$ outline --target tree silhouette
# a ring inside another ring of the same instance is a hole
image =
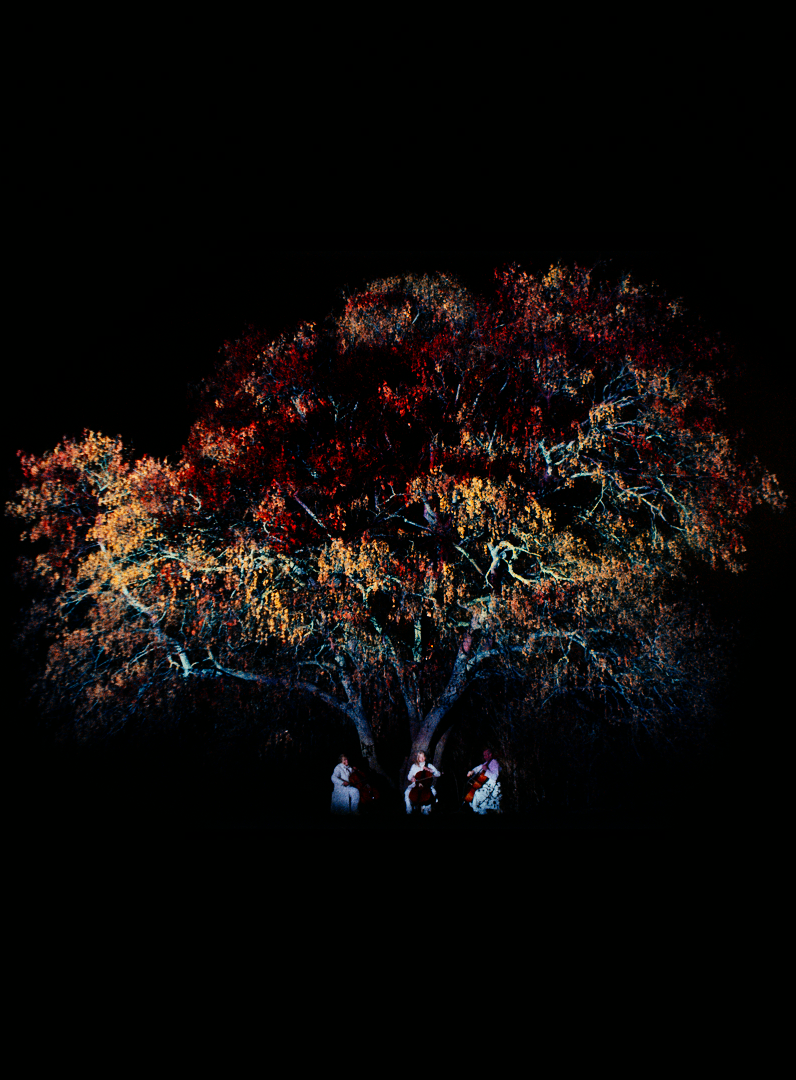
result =
[[[721,665],[720,638],[693,584],[706,568],[743,570],[743,525],[753,505],[783,503],[775,477],[738,455],[723,424],[721,385],[731,359],[672,299],[628,279],[604,282],[594,271],[556,266],[536,277],[515,266],[497,274],[494,296],[479,299],[445,275],[395,277],[373,282],[321,325],[306,324],[273,342],[255,328],[225,346],[223,360],[198,393],[198,415],[182,454],[172,462],[131,456],[120,440],[90,432],[41,456],[21,456],[24,483],[10,507],[40,551],[23,562],[22,575],[40,590],[21,635],[46,641],[48,651],[34,688],[44,709],[67,709],[85,733],[120,726],[136,715],[170,709],[181,696],[210,688],[223,718],[244,710],[287,708],[299,693],[352,722],[368,765],[381,772],[384,749],[394,761],[424,750],[441,763],[454,706],[498,674],[521,695],[528,718],[565,706],[588,711],[595,722],[663,732],[697,726],[709,717]],[[232,690],[246,684],[258,691],[243,699]]]

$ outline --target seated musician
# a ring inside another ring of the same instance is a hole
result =
[[[332,774],[331,779],[334,786],[331,801],[331,813],[346,813],[357,814],[359,810],[360,796],[359,789],[351,783],[352,770],[347,755],[343,754],[340,759]]]
[[[433,783],[434,779],[440,777],[441,773],[432,763],[426,762],[425,753],[421,751],[417,754],[415,762],[411,767],[408,774],[409,783],[404,794],[407,814],[411,814],[415,807],[419,806],[422,814],[429,814],[437,799],[437,793]]]
[[[491,749],[485,748],[483,752],[483,764],[476,766],[466,774],[474,782],[465,798],[475,812],[482,815],[488,810],[495,810],[500,812],[501,786],[498,779],[500,770],[500,766],[493,755]]]

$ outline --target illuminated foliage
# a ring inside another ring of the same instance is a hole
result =
[[[165,708],[182,685],[256,685],[262,705],[302,692],[355,724],[364,755],[376,769],[379,732],[404,722],[402,753],[430,750],[441,757],[451,710],[475,682],[499,671],[519,685],[537,712],[562,699],[591,702],[605,720],[647,727],[708,714],[716,667],[711,661],[712,628],[686,586],[700,567],[743,569],[743,523],[753,505],[782,503],[775,477],[739,459],[722,424],[720,385],[726,360],[716,343],[688,322],[677,304],[633,282],[601,283],[585,270],[556,267],[538,278],[515,267],[497,275],[495,298],[479,300],[447,276],[392,278],[372,283],[322,326],[307,324],[274,342],[253,331],[226,346],[224,360],[204,387],[201,409],[182,455],[173,463],[127,456],[119,442],[91,432],[40,457],[21,457],[25,482],[10,510],[44,548],[23,570],[44,588],[30,626],[47,626],[52,640],[39,688],[45,704],[70,707],[84,728],[120,723],[137,710]]]

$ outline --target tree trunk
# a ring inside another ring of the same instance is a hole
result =
[[[391,788],[394,788],[394,782],[385,771],[379,762],[376,752],[373,733],[371,726],[361,707],[352,707],[346,711],[356,728],[359,739],[360,748],[363,758],[366,762],[369,769],[385,779]]]

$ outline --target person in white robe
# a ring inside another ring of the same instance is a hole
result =
[[[500,765],[493,756],[491,750],[486,748],[483,753],[483,763],[475,767],[467,773],[468,779],[485,772],[488,778],[478,789],[474,794],[470,804],[474,812],[483,815],[489,810],[500,812],[501,786],[499,781]]]
[[[434,777],[438,778],[443,774],[432,763],[426,762],[425,753],[421,751],[417,754],[415,762],[408,771],[408,784],[404,794],[407,815],[412,814],[413,806],[410,797],[410,793],[416,786],[415,777],[417,773],[425,769],[433,773]],[[430,788],[434,801],[421,806],[421,813],[429,814],[437,798],[437,793],[433,783]]]
[[[331,801],[331,812],[338,814],[358,814],[359,810],[360,794],[359,789],[348,782],[352,771],[346,755],[341,755],[340,760],[333,772],[331,778],[333,785],[333,789]]]

